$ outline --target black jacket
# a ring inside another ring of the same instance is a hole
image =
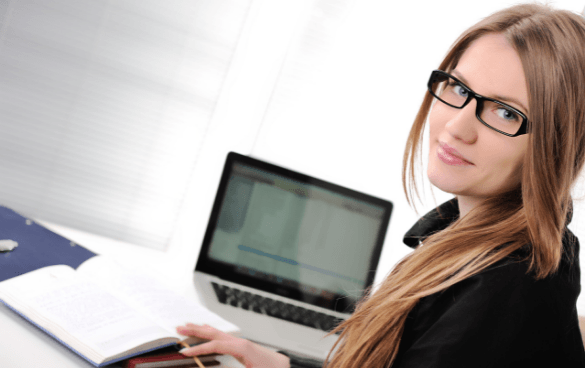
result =
[[[563,241],[565,252],[558,272],[544,279],[536,281],[527,271],[527,261],[519,261],[517,257],[511,257],[500,262],[480,273],[454,285],[443,292],[421,299],[408,316],[397,357],[391,368],[415,368],[548,367],[570,368],[585,367],[585,352],[577,318],[576,301],[580,290],[579,245],[576,237],[567,229]],[[445,228],[459,216],[456,201],[451,200],[421,218],[405,236],[404,242],[414,248],[429,235]]]
[[[517,254],[496,264],[484,271],[460,282],[442,292],[423,298],[408,315],[397,357],[391,368],[486,368],[490,367],[538,368],[542,367],[563,368],[585,367],[585,351],[577,319],[576,301],[580,291],[579,246],[577,238],[567,229],[563,241],[565,252],[558,272],[544,279],[536,281],[527,271],[527,262],[519,261],[522,257]],[[414,248],[430,234],[444,229],[459,217],[457,202],[452,199],[424,216],[405,234],[404,243]],[[291,367],[317,367],[322,363],[291,356]]]

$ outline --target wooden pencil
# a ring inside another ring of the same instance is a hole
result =
[[[193,356],[193,358],[196,363],[199,367],[200,368],[205,368],[204,366],[197,356]],[[190,347],[186,342],[182,341],[181,340],[180,345],[186,348],[190,348]]]

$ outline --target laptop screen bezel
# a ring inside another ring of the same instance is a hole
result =
[[[305,184],[310,185],[334,192],[363,202],[383,208],[379,232],[372,250],[367,276],[362,296],[369,287],[373,284],[382,249],[393,207],[392,202],[363,193],[304,174],[254,158],[233,152],[229,152],[226,160],[196,265],[195,271],[212,275],[224,280],[271,293],[302,302],[310,301],[310,303],[328,309],[344,313],[351,313],[356,305],[343,295],[338,294],[327,298],[308,293],[299,288],[256,278],[238,271],[236,266],[227,264],[209,257],[209,252],[213,235],[217,226],[223,201],[234,166],[239,164],[264,171]]]

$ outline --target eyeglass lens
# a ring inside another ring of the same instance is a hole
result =
[[[481,101],[477,101],[481,109],[479,116],[483,122],[496,129],[509,134],[516,134],[522,126],[523,117],[506,105],[493,101],[485,100]],[[469,97],[469,90],[458,81],[443,74],[435,74],[432,82],[431,89],[436,98],[447,104],[458,108],[463,106]]]

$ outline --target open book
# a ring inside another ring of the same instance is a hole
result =
[[[77,269],[64,265],[47,266],[0,282],[0,300],[9,307],[61,342],[87,360],[98,367],[113,363],[157,348],[174,344],[186,338],[176,333],[175,328],[188,322],[199,324],[208,324],[225,332],[237,334],[239,328],[205,308],[160,285],[154,278],[128,271],[113,261],[103,256],[94,256],[81,264]]]

